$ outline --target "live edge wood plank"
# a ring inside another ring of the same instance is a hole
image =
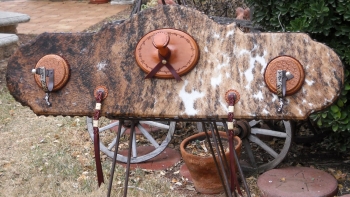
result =
[[[227,117],[228,108],[224,97],[227,90],[234,89],[240,93],[240,100],[235,107],[234,118],[253,119],[304,119],[312,112],[320,110],[332,104],[340,94],[344,79],[343,66],[337,54],[325,45],[314,41],[307,35],[303,33],[244,33],[239,30],[234,23],[229,25],[219,25],[201,13],[191,9],[179,6],[161,6],[143,11],[120,24],[109,24],[97,33],[45,33],[38,36],[35,41],[20,47],[10,60],[8,65],[6,78],[9,91],[20,104],[28,106],[38,115],[92,116],[95,103],[94,90],[97,86],[102,85],[108,87],[108,96],[103,102],[102,115],[118,117],[201,118],[213,117],[222,118]],[[134,53],[135,48],[139,40],[150,31],[162,28],[172,28],[181,30],[191,35],[196,41],[200,50],[200,57],[198,63],[194,69],[182,77],[183,81],[177,82],[173,79],[143,79],[147,75],[136,64]],[[264,81],[264,71],[269,61],[281,55],[285,55],[293,57],[301,63],[305,71],[305,81],[302,87],[296,94],[287,97],[287,104],[283,109],[283,113],[276,113],[279,104],[277,96],[269,91]],[[71,73],[68,83],[60,90],[50,94],[51,107],[47,106],[44,100],[44,93],[36,83],[31,72],[40,58],[48,54],[57,54],[65,58],[70,65]]]

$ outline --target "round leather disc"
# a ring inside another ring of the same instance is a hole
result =
[[[269,62],[266,68],[264,76],[265,82],[269,89],[271,91],[276,94],[277,92],[276,84],[277,70],[286,70],[286,71],[291,73],[294,77],[286,82],[286,95],[291,95],[297,92],[301,87],[304,81],[305,74],[302,66],[299,62],[299,61],[291,57],[287,56],[280,56],[276,58]]]
[[[169,57],[168,61],[171,65],[180,76],[185,74],[191,70],[196,64],[198,60],[199,56],[199,50],[197,44],[193,38],[189,35],[179,30],[173,29],[160,29],[148,33],[142,38],[137,45],[135,52],[136,61],[140,67],[144,72],[149,73],[160,61],[158,54],[158,49],[152,44],[153,37],[156,33],[163,32],[167,32],[169,36],[169,42],[167,46],[171,52],[170,59]],[[173,76],[167,68],[164,65],[155,75],[155,77],[162,78],[174,78]]]
[[[67,62],[61,57],[57,55],[51,54],[50,54],[41,58],[37,63],[35,67],[35,68],[44,67],[47,69],[54,69],[54,86],[52,91],[55,91],[61,89],[67,82],[69,78],[69,66]],[[39,87],[42,87],[40,80],[40,76],[36,74],[35,75],[35,80]],[[46,79],[48,83],[48,76]]]
[[[233,89],[229,89],[231,90],[226,91],[225,95],[225,99],[228,104],[229,102],[229,95],[230,93],[234,93],[236,96],[235,103],[233,104],[235,104],[240,100],[240,96],[239,92]]]
[[[94,91],[94,96],[96,99],[98,92],[99,91],[103,91],[103,98],[101,99],[105,99],[108,95],[108,89],[104,86],[97,86]]]

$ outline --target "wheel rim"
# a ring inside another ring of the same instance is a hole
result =
[[[241,161],[241,165],[243,170],[248,171],[252,171],[263,172],[274,168],[283,161],[283,160],[287,155],[291,145],[292,141],[292,130],[290,121],[279,121],[279,126],[284,127],[280,129],[276,128],[265,128],[260,125],[264,125],[266,123],[263,121],[257,121],[253,120],[244,124],[249,124],[251,134],[242,139],[244,148],[242,152]],[[264,136],[269,138],[271,139],[264,139]],[[274,124],[277,122],[270,122],[270,123]],[[253,152],[259,152],[254,154]],[[263,157],[260,156],[263,155]]]
[[[138,163],[149,160],[158,155],[165,149],[171,140],[175,130],[175,126],[176,122],[171,121],[169,125],[157,122],[149,121],[140,121],[135,125],[139,130],[143,136],[148,142],[152,146],[154,147],[154,150],[144,155],[139,155],[137,152],[137,141],[135,131],[134,134],[132,144],[132,152],[131,163]],[[105,126],[99,128],[100,140],[100,148],[101,152],[105,153],[108,157],[113,158],[114,156],[114,148],[117,138],[117,134],[109,129],[119,125],[119,121],[109,123]],[[146,130],[144,125],[148,125],[154,128],[157,128],[167,132],[165,139],[159,144],[156,139]],[[92,118],[87,117],[87,121],[88,131],[92,141],[94,137],[92,122]],[[118,154],[116,160],[120,162],[127,163],[127,157],[120,154]],[[121,129],[121,138],[129,134],[126,134],[127,128],[123,127]],[[111,121],[107,119],[102,122],[108,122]]]

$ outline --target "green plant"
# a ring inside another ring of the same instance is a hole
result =
[[[333,130],[334,132],[326,139],[330,144],[328,148],[343,152],[350,149],[350,138],[345,136],[350,136],[350,106],[348,101],[350,86],[350,79],[349,75],[350,63],[350,32],[350,4],[348,0],[259,0],[246,0],[248,4],[254,8],[254,21],[265,28],[268,31],[281,31],[304,32],[308,33],[312,38],[329,46],[340,56],[345,68],[345,81],[341,94],[336,102],[324,111],[312,114],[310,118],[316,122],[319,127]]]
[[[141,10],[143,10],[151,7],[155,7],[157,4],[158,6],[158,4],[157,0],[151,0],[145,4],[142,4],[141,6]]]

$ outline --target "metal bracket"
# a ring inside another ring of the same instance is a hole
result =
[[[277,108],[277,112],[281,113],[284,105],[285,105],[285,101],[284,99],[286,95],[286,82],[294,77],[291,73],[284,70],[277,70],[277,79],[276,83],[277,95],[279,98],[280,105],[278,109]]]
[[[40,76],[40,80],[42,89],[45,93],[45,95],[44,99],[49,107],[50,105],[51,107],[51,103],[49,101],[49,93],[53,90],[54,84],[54,69],[47,69],[44,67],[38,67],[40,68],[32,69],[32,73]],[[46,77],[50,78],[47,85]]]

